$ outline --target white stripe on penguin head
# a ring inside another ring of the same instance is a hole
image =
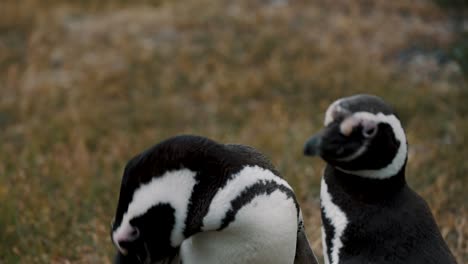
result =
[[[391,163],[385,167],[380,169],[372,170],[355,170],[357,171],[346,170],[338,167],[338,169],[347,173],[356,175],[368,178],[381,179],[385,179],[395,175],[400,171],[404,164],[406,160],[407,154],[407,143],[405,133],[398,118],[394,115],[386,115],[382,113],[374,114],[367,112],[357,112],[352,115],[352,118],[359,120],[363,120],[368,121],[379,123],[385,123],[389,125],[392,129],[394,136],[398,140],[400,144],[396,154]],[[347,158],[347,160],[355,159],[365,151],[360,149],[358,150],[359,154],[357,156],[353,154],[351,158]]]
[[[324,125],[327,126],[335,120],[339,114],[344,115],[348,115],[352,113],[348,110],[340,106],[341,102],[342,102],[347,98],[343,98],[335,101],[328,107],[325,114]]]
[[[117,237],[130,226],[130,220],[134,218],[142,215],[147,212],[150,208],[158,204],[169,204],[175,209],[175,223],[170,237],[172,247],[176,247],[180,245],[184,239],[183,233],[188,205],[196,181],[195,177],[196,173],[187,169],[168,171],[159,177],[155,177],[149,182],[140,186],[134,193],[131,201],[119,227],[113,233],[113,237]]]
[[[222,189],[218,190],[211,203],[207,214],[203,220],[203,231],[218,229],[222,224],[222,220],[226,214],[231,208],[231,202],[243,192],[247,188],[263,180],[269,180],[273,181],[290,189],[292,189],[285,180],[272,173],[271,171],[257,166],[246,166],[231,178]]]

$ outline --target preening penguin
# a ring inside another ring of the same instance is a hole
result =
[[[317,263],[310,247],[304,231],[300,209],[292,189],[263,155],[254,149],[246,146],[220,144],[206,138],[195,136],[177,136],[162,142],[136,156],[127,163],[123,176],[116,213],[111,232],[112,241],[118,249],[116,263],[175,263],[194,264],[269,263],[283,264],[288,263]]]
[[[405,168],[407,157],[407,140],[400,122],[393,109],[378,97],[369,95],[357,95],[337,100],[330,105],[325,116],[325,128],[307,141],[304,152],[310,156],[318,155],[327,162],[321,184],[322,234],[325,262],[334,264],[343,263],[457,263],[442,237],[429,208],[423,199],[408,187],[405,180]]]

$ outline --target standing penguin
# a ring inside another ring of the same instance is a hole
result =
[[[117,209],[111,232],[112,239],[119,251],[115,263],[152,263],[217,264],[250,263],[294,264],[317,263],[308,242],[303,226],[301,212],[292,189],[263,155],[254,149],[246,146],[220,144],[206,138],[195,136],[176,136],[160,143],[131,159],[126,166],[122,181]]]
[[[307,141],[304,152],[309,156],[317,155],[327,162],[321,184],[322,234],[325,262],[334,264],[343,263],[369,263],[390,264],[408,263],[412,264],[447,263],[457,263],[443,239],[429,208],[424,200],[407,186],[405,179],[405,167],[407,159],[407,143],[405,134],[400,122],[394,111],[381,98],[370,95],[356,95],[337,100],[328,107],[325,117],[325,128]]]

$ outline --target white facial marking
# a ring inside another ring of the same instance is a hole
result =
[[[334,229],[334,236],[331,241],[331,245],[326,245],[324,248],[324,257],[327,254],[326,249],[329,246],[331,250],[331,255],[328,263],[335,264],[339,264],[339,252],[343,245],[341,238],[345,230],[348,223],[348,220],[346,215],[337,205],[333,203],[331,195],[328,191],[328,187],[323,177],[322,176],[320,196],[321,200],[321,206],[323,210],[325,216],[330,222]],[[325,236],[322,238],[325,239]]]
[[[351,114],[351,112],[347,109],[344,108],[340,106],[341,102],[345,99],[338,99],[330,105],[325,113],[325,119],[324,123],[326,127],[327,126],[334,121],[337,116],[337,115],[346,116]]]
[[[224,187],[217,192],[211,203],[207,214],[203,220],[203,230],[215,230],[220,227],[223,218],[231,207],[231,201],[235,199],[238,195],[248,187],[262,180],[271,180],[290,189],[292,189],[285,180],[275,175],[270,171],[257,166],[247,166],[240,171],[229,180]]]
[[[237,212],[235,220],[227,227],[220,232],[214,231],[201,232],[185,240],[181,246],[180,252],[183,263],[192,264],[202,263],[206,264],[235,263],[292,264],[294,260],[296,248],[298,221],[296,208],[293,200],[281,191],[277,190],[269,194],[262,194],[257,196],[249,203],[244,206]]]
[[[119,242],[122,241],[128,241],[126,242],[134,241],[137,237],[135,234],[136,230],[129,225],[126,225],[122,227],[122,228],[119,233],[114,234],[113,239],[114,243],[118,248],[118,249],[122,254],[127,255],[127,250],[123,248],[121,248]]]
[[[400,171],[405,162],[407,154],[407,146],[406,137],[404,131],[398,118],[394,115],[385,115],[382,113],[374,114],[367,112],[355,112],[352,117],[356,119],[361,120],[361,122],[366,122],[385,123],[390,125],[392,129],[396,139],[400,142],[400,145],[396,155],[390,164],[383,168],[374,170],[362,170],[352,171],[343,169],[338,167],[338,169],[347,173],[369,178],[380,179],[385,179],[395,175]],[[347,157],[348,161],[356,158],[366,150],[364,149],[359,149],[357,153],[353,154],[351,157]]]
[[[340,111],[338,110],[342,108],[339,106],[340,102],[344,99],[338,99],[330,105],[325,113],[325,123],[324,121],[325,126],[327,126],[335,119],[334,114],[334,112]]]
[[[112,239],[114,243],[114,244],[118,249],[118,251],[124,255],[126,255],[128,254],[127,250],[121,247],[119,243],[125,236],[127,232],[126,230],[124,231],[119,232],[121,233],[113,234]]]
[[[360,125],[365,129],[367,129],[376,128],[378,119],[375,115],[371,114],[373,116],[370,118],[366,115],[363,116],[362,113],[366,113],[369,114],[371,113],[363,112],[358,112],[354,114],[353,114],[342,121],[340,125],[340,131],[342,135],[348,136],[352,133],[354,129]]]
[[[149,182],[140,186],[134,193],[131,201],[119,227],[113,233],[113,239],[116,243],[116,238],[123,236],[128,229],[131,228],[129,221],[134,218],[142,215],[152,207],[158,204],[165,203],[169,204],[175,209],[175,224],[171,234],[171,245],[175,247],[181,244],[184,239],[183,232],[188,204],[196,181],[195,177],[196,173],[187,169],[166,172],[162,176],[154,178]]]
[[[340,125],[340,131],[343,135],[348,136],[351,134],[355,127],[356,127],[361,124],[364,126],[370,126],[373,122],[375,127],[376,126],[374,121],[360,118],[360,117],[353,114],[345,119]],[[355,159],[361,155],[366,151],[368,146],[368,142],[366,140],[364,143],[357,151],[346,157],[337,159],[337,161],[346,162],[348,162]]]
[[[341,122],[340,127],[340,133],[346,136],[352,135],[351,134],[355,127],[359,125],[360,121],[360,120],[354,117],[354,115],[352,115]]]

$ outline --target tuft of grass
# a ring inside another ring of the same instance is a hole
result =
[[[305,216],[306,226],[314,251],[321,256],[320,230],[319,185],[323,161],[302,157],[302,146],[306,139],[322,126],[323,114],[329,103],[337,98],[357,93],[376,93],[393,104],[400,114],[407,132],[410,145],[408,181],[429,202],[444,236],[460,263],[468,261],[466,219],[468,215],[466,191],[468,169],[464,159],[468,154],[465,142],[468,134],[467,82],[461,77],[464,59],[441,63],[422,48],[448,49],[455,37],[446,24],[451,19],[429,1],[378,1],[371,4],[340,0],[331,5],[325,1],[185,1],[61,1],[5,0],[0,11],[0,130],[0,242],[0,263],[110,263],[113,247],[109,240],[109,225],[114,213],[122,169],[128,159],[142,150],[172,135],[186,133],[199,134],[224,142],[248,144],[266,153],[297,192]],[[423,48],[413,47],[419,42]]]

